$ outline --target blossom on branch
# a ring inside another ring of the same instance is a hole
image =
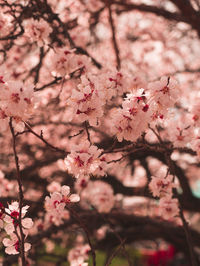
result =
[[[25,29],[25,36],[33,42],[37,42],[38,46],[41,47],[45,44],[48,44],[49,42],[49,36],[52,31],[52,29],[47,22],[43,19],[36,20],[32,18],[28,20],[27,19],[24,23]]]
[[[6,214],[4,218],[4,222],[6,223],[4,228],[7,234],[13,234],[16,228],[18,229],[19,223],[19,211],[20,213],[19,207],[19,203],[15,201],[8,205],[8,208],[5,208],[5,212]],[[25,216],[28,210],[29,206],[27,205],[23,207],[22,206],[21,215],[21,222],[24,233],[33,226],[33,222],[31,218],[25,218]]]
[[[106,161],[104,156],[101,156],[102,150],[93,145],[90,145],[89,141],[84,141],[84,142],[78,145],[73,145],[71,149],[71,153],[65,158],[65,163],[68,171],[72,174],[77,178],[83,175],[92,175],[103,176],[105,175],[106,165]]]
[[[71,203],[75,203],[79,201],[80,199],[78,195],[76,194],[70,194],[70,188],[67,186],[62,186],[60,192],[54,192],[50,194],[50,198],[49,196],[46,196],[45,201],[46,217],[46,221],[49,221],[53,223],[58,226],[59,225],[63,222],[63,219],[68,219],[69,217],[69,213],[65,208],[66,205]]]
[[[3,241],[3,245],[6,247],[5,252],[10,255],[13,254],[11,255],[19,254],[20,250],[20,243],[17,236],[15,235],[17,234],[12,233],[10,236],[10,238],[4,238]],[[29,243],[24,243],[24,251],[26,252],[31,249],[31,244]]]
[[[121,141],[120,142],[124,139],[130,141],[136,141],[147,128],[150,121],[151,113],[151,107],[149,104],[149,95],[144,93],[144,89],[140,89],[134,93],[127,94],[127,96],[123,102],[122,105],[122,110],[121,108],[117,109],[113,115],[113,120],[112,118],[113,124],[112,122],[113,126],[111,129],[112,133],[117,135],[118,141]]]
[[[2,75],[2,83],[0,83],[0,119],[4,132],[7,128],[7,123],[9,122],[9,118],[12,117],[13,119],[13,125],[17,132],[18,131],[23,131],[24,127],[23,119],[25,121],[29,118],[33,111],[35,105],[34,90],[34,86],[31,84],[25,84],[21,81],[16,81],[8,79],[4,79],[4,75]]]
[[[165,177],[158,177],[152,176],[151,178],[151,182],[149,184],[149,188],[151,191],[154,197],[162,197],[173,194],[172,193],[172,189],[176,187],[176,186],[173,182],[173,177],[172,175],[168,175]]]

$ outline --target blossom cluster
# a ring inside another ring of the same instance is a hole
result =
[[[24,21],[25,31],[25,36],[32,42],[37,42],[38,46],[41,47],[45,44],[48,44],[49,42],[49,36],[52,31],[52,29],[49,25],[45,20],[41,18],[38,21],[32,18],[28,20],[26,20]]]
[[[200,100],[198,97],[197,99],[192,107],[190,111],[192,115],[192,118],[195,124],[195,126],[196,126],[200,127]]]
[[[16,132],[24,133],[24,122],[31,117],[36,102],[34,90],[34,86],[26,81],[35,81],[35,90],[42,90],[42,98],[41,111],[32,124],[38,126],[45,124],[45,132],[40,135],[29,129],[30,136],[23,152],[19,152],[19,161],[15,153],[16,164],[26,173],[26,159],[31,154],[30,169],[34,169],[31,164],[35,157],[38,161],[45,155],[49,163],[45,166],[46,161],[37,164],[39,177],[54,181],[46,187],[50,195],[46,196],[44,205],[45,213],[37,212],[39,219],[33,224],[32,219],[25,217],[29,206],[25,206],[20,210],[19,203],[15,201],[6,208],[0,204],[0,226],[8,236],[2,240],[8,255],[21,253],[20,226],[26,239],[30,229],[33,234],[46,229],[52,224],[59,226],[70,217],[71,203],[80,202],[80,207],[87,210],[95,209],[98,213],[108,213],[119,207],[126,213],[126,195],[119,194],[115,196],[113,186],[94,177],[104,177],[110,171],[117,182],[111,182],[118,192],[126,192],[126,186],[145,185],[148,166],[144,163],[153,161],[152,157],[164,147],[168,147],[176,152],[183,151],[182,147],[192,148],[191,155],[195,151],[200,159],[200,99],[195,99],[188,109],[184,107],[188,101],[178,102],[181,92],[177,82],[171,77],[165,76],[158,80],[154,79],[156,75],[145,72],[150,61],[149,53],[155,49],[149,45],[149,37],[152,43],[157,33],[162,37],[157,47],[165,46],[173,50],[161,32],[151,31],[151,34],[147,34],[145,23],[140,23],[139,12],[136,17],[144,32],[144,36],[135,36],[149,47],[144,48],[145,54],[135,52],[134,61],[131,55],[134,49],[127,49],[128,42],[123,41],[124,35],[128,36],[130,27],[128,22],[126,29],[120,30],[121,26],[112,10],[113,24],[112,31],[117,33],[116,55],[110,52],[109,38],[115,42],[106,26],[112,20],[107,17],[109,12],[102,1],[89,0],[77,1],[62,1],[49,0],[36,7],[29,0],[7,0],[8,4],[2,3],[3,11],[0,15],[0,37],[2,41],[0,49],[1,63],[5,61],[5,68],[0,68],[0,131],[6,131],[11,121]],[[179,203],[172,193],[176,186],[172,175],[151,176],[149,188],[154,197],[159,198],[159,213],[165,219],[171,219],[179,215]],[[69,251],[68,258],[71,266],[86,266],[90,249],[88,245],[80,244]],[[0,197],[12,196],[15,192],[15,183],[5,179],[0,170]],[[31,181],[31,188],[24,189],[24,198],[28,199],[43,197],[45,188],[35,185],[38,189],[37,194]],[[67,156],[57,156],[62,162],[59,171],[55,171],[57,157],[47,152],[33,141],[35,137],[49,148]],[[65,170],[73,177],[75,194],[70,193],[70,187],[61,184],[66,176]],[[144,153],[148,149],[148,159],[134,152],[132,148],[141,145]],[[121,67],[117,71],[113,62],[118,53]],[[105,236],[109,225],[99,229],[99,236]],[[29,13],[19,12],[23,6],[31,9]],[[120,20],[125,22],[129,15],[120,14]],[[145,78],[135,74],[143,69]],[[30,244],[25,242],[25,251],[30,250]],[[135,189],[127,188],[134,197]],[[15,134],[19,139],[23,142],[22,134]],[[160,74],[167,73],[168,65]],[[87,134],[87,142],[81,135]],[[135,27],[134,34],[141,30]],[[132,143],[137,141],[142,136],[142,142]],[[139,56],[145,62],[139,63]],[[80,133],[74,134],[78,127]],[[187,165],[180,162],[181,167]],[[109,58],[106,63],[104,58]]]
[[[156,105],[156,110],[159,114],[164,116],[168,109],[168,108],[173,107],[175,103],[176,103],[180,96],[180,90],[178,86],[177,81],[169,77],[165,77],[167,76],[163,77],[158,81],[153,82],[148,84],[148,88],[151,94],[151,99]]]
[[[15,201],[8,205],[8,208],[4,208],[2,204],[1,203],[0,221],[0,225],[2,229],[3,227],[9,237],[4,238],[3,241],[4,246],[6,247],[5,252],[8,254],[19,254],[20,250],[20,245],[22,240],[19,226],[21,222],[21,224],[23,233],[25,237],[26,238],[28,234],[28,230],[32,228],[33,224],[33,222],[31,218],[29,218],[25,217],[26,214],[29,207],[28,205],[22,207],[21,212],[21,221],[19,221],[20,217],[20,214],[19,203]],[[26,253],[31,247],[31,244],[26,242],[24,244],[24,249]]]
[[[76,265],[86,266],[89,264],[86,262],[85,261],[89,259],[89,252],[91,249],[89,245],[88,244],[82,245],[84,244],[78,244],[80,245],[75,245],[77,246],[71,249],[70,250],[68,254],[68,261],[70,262],[70,266],[78,266]]]
[[[11,23],[9,17],[2,13],[1,15],[0,13],[0,31],[1,29],[0,33],[0,37],[6,36],[8,31],[9,31],[11,27]]]
[[[185,146],[193,140],[195,135],[193,126],[191,122],[191,117],[187,115],[182,115],[184,116],[180,116],[179,119],[170,120],[168,123],[167,131],[168,139],[172,142],[175,147],[183,147]]]
[[[83,208],[87,208],[87,209],[92,207],[96,209],[99,213],[109,213],[114,206],[115,200],[115,199],[112,187],[108,184],[100,180],[94,181],[89,180],[87,184],[86,184],[84,188],[82,188],[80,195],[81,199],[80,203]]]
[[[89,141],[83,141],[85,142],[78,144],[80,145],[73,145],[71,149],[71,153],[65,158],[65,162],[68,172],[72,174],[77,178],[81,176],[88,175],[105,176],[106,164],[105,156],[101,156],[102,150],[97,148],[95,145],[91,145]]]
[[[63,223],[63,219],[68,219],[69,217],[69,212],[65,209],[66,205],[71,203],[78,202],[80,199],[78,195],[76,194],[70,194],[70,187],[65,185],[61,187],[59,192],[57,191],[54,192],[50,194],[50,198],[49,196],[46,196],[45,201],[45,205],[46,213],[45,220],[58,226],[59,225]]]
[[[78,83],[77,87],[73,89],[71,94],[67,102],[71,115],[72,113],[71,119],[76,119],[80,122],[88,121],[91,126],[96,126],[100,125],[100,121],[103,116],[105,112],[105,106],[112,98],[123,94],[123,92],[129,90],[130,86],[131,80],[120,72],[115,71],[99,72],[97,76],[97,74],[86,71],[80,78],[80,82]]]
[[[8,127],[9,118],[13,117],[13,125],[17,131],[23,131],[24,127],[23,121],[28,119],[32,113],[35,104],[34,99],[34,86],[31,84],[26,84],[21,81],[15,81],[10,79],[10,78],[2,68],[0,71],[0,115],[1,127],[1,131],[6,131]]]
[[[198,158],[200,158],[200,137],[197,137],[192,141],[191,146],[194,151],[196,151]]]
[[[85,76],[81,76],[81,83],[78,84],[77,89],[73,90],[70,98],[67,102],[67,103],[71,109],[71,113],[73,114],[72,118],[76,118],[81,122],[88,121],[90,125],[95,126],[97,125],[97,121],[103,116],[103,110],[104,102],[102,98],[100,97],[99,92],[95,87],[94,83]]]
[[[147,128],[150,123],[157,121],[164,118],[168,112],[168,109],[173,106],[179,97],[179,90],[177,86],[177,82],[174,80],[166,77],[162,77],[160,81],[157,81],[150,83],[144,88],[137,89],[126,95],[126,97],[122,104],[122,108],[118,108],[113,110],[113,116],[112,121],[115,126],[110,129],[114,135],[117,135],[118,141],[122,141],[124,139],[130,141],[136,141]]]
[[[159,205],[160,215],[165,219],[170,219],[179,215],[178,199],[174,198],[173,197],[172,189],[177,187],[173,180],[174,179],[172,175],[165,175],[167,176],[162,176],[158,177],[154,176],[151,177],[151,181],[149,184],[149,188],[152,193],[154,197],[158,197],[160,198]]]
[[[66,47],[62,47],[64,48],[55,48],[55,49],[51,55],[50,60],[51,58],[51,63],[50,63],[53,76],[54,75],[64,77],[78,70],[82,69],[86,70],[87,69],[89,64],[90,64],[90,60],[85,56],[83,55],[79,55],[75,53],[77,51],[74,49],[70,49]]]
[[[118,140],[118,141],[122,141],[124,139],[131,141],[136,141],[137,139],[141,134],[147,127],[150,120],[151,113],[149,107],[149,106],[146,95],[144,94],[143,89],[142,89],[135,93],[128,94],[126,98],[122,104],[122,109],[118,109],[114,115],[112,116],[114,116],[112,121],[114,126],[112,130],[113,134],[117,136]]]

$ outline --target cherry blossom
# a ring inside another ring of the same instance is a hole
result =
[[[67,103],[69,106],[74,118],[79,119],[77,120],[81,122],[88,121],[90,125],[95,126],[97,126],[98,122],[98,119],[102,117],[103,115],[103,107],[104,103],[102,103],[98,90],[96,89],[94,85],[86,76],[82,76],[81,78],[81,82],[82,83],[78,84],[77,89],[73,90],[70,98]]]
[[[183,147],[190,143],[191,141],[194,137],[194,129],[192,125],[191,124],[191,116],[189,115],[182,115],[178,120],[174,118],[175,119],[169,119],[168,124],[168,129],[167,127],[168,135],[168,139],[175,144],[174,145],[174,146],[179,147]]]
[[[66,75],[68,75],[73,72],[82,68],[86,67],[89,62],[89,60],[84,56],[78,55],[74,52],[77,50],[73,49],[70,49],[66,47],[62,47],[64,48],[56,48],[52,55],[51,56],[51,63],[52,73],[55,73],[56,75],[60,75],[63,77]]]
[[[11,27],[10,18],[4,14],[2,12],[0,15],[0,37],[6,36],[9,31]]]
[[[81,191],[81,202],[80,202],[83,206],[84,207],[93,206],[101,213],[108,213],[113,208],[115,200],[112,188],[110,185],[104,182],[100,181],[89,181],[87,187]]]
[[[59,182],[54,181],[47,186],[47,190],[52,193],[53,192],[59,192],[61,190],[61,186]]]
[[[9,207],[7,208],[5,208],[6,215],[5,215],[4,219],[3,219],[6,224],[4,228],[8,235],[9,233],[9,235],[15,232],[15,228],[19,226],[19,203],[17,202],[13,202],[7,206]],[[27,205],[22,208],[21,213],[22,219],[21,224],[22,222],[22,227],[24,230],[25,233],[26,229],[30,229],[33,225],[33,222],[31,218],[26,218],[24,217],[26,214],[28,210],[29,206]]]
[[[144,94],[144,90],[143,89],[139,90],[135,93],[128,94],[123,103],[122,104],[122,109],[117,109],[113,115],[113,121],[114,127],[111,129],[113,133],[117,135],[118,141],[122,141],[124,139],[131,141],[136,141],[141,134],[146,130],[150,121],[151,113],[151,109],[148,102],[148,95]]]
[[[87,260],[89,258],[89,254],[90,248],[88,244],[84,245],[79,245],[69,251],[68,255],[68,259],[70,263],[70,266],[78,266],[76,265],[86,266],[89,264],[83,261]]]
[[[140,0],[122,1],[82,0],[78,1],[50,0],[39,1],[17,0],[0,0],[0,199],[0,227],[2,243],[6,251],[1,253],[2,264],[34,265],[38,263],[45,264],[46,255],[54,260],[52,264],[67,263],[73,266],[99,265],[98,252],[106,253],[106,264],[113,263],[113,259],[121,253],[123,262],[130,259],[124,254],[124,248],[133,245],[142,254],[150,247],[158,250],[171,244],[177,249],[177,258],[183,257],[187,265],[199,265],[198,261],[200,244],[194,239],[200,237],[198,232],[199,218],[200,103],[199,80],[200,60],[199,1],[148,1]],[[68,255],[59,256],[56,249],[68,251]],[[157,244],[156,248],[153,242],[146,242],[153,239]],[[164,233],[163,228],[169,233],[170,238]],[[134,230],[135,234],[126,235]],[[144,264],[138,259],[138,265]],[[32,247],[31,253],[26,253]]]
[[[193,122],[194,120],[194,124],[199,127],[200,125],[200,99],[197,99],[195,103],[192,107],[190,113],[191,111]]]
[[[191,146],[194,151],[196,151],[198,158],[200,158],[200,137],[196,137],[191,143]]]
[[[0,94],[0,118],[3,123],[2,122],[3,126],[2,128],[4,132],[7,128],[7,124],[9,120],[9,117],[13,117],[14,128],[15,127],[17,131],[22,131],[24,128],[24,124],[22,120],[26,120],[29,118],[33,111],[34,105],[34,94],[33,85],[29,84],[24,84],[23,82],[19,81],[14,81],[10,80],[8,81],[3,83],[2,86]]]
[[[67,210],[65,210],[65,208],[66,204],[78,202],[80,199],[78,195],[76,194],[70,194],[70,188],[67,186],[62,186],[60,192],[54,192],[50,194],[50,198],[49,196],[46,196],[45,201],[45,208],[47,212],[46,217],[47,222],[48,220],[52,222],[56,225],[58,226],[59,225],[63,222],[63,219],[67,219],[69,218],[69,214]]]
[[[90,145],[89,141],[84,141],[84,142],[78,145],[74,145],[71,150],[71,152],[65,159],[65,163],[68,171],[72,174],[77,178],[83,175],[94,175],[101,176],[105,175],[106,163],[105,157],[101,155],[102,150],[93,145]]]
[[[149,91],[150,91],[152,96],[152,100],[157,104],[156,106],[157,110],[161,111],[173,106],[175,102],[179,99],[180,94],[180,90],[176,80],[170,77],[163,77],[159,80],[161,81],[156,81],[149,84],[148,87]]]
[[[151,182],[149,184],[149,188],[151,191],[154,197],[164,197],[172,194],[172,188],[175,188],[176,186],[173,181],[173,177],[172,175],[168,175],[164,177],[158,177],[152,176],[151,178]]]
[[[48,44],[49,42],[49,35],[52,31],[52,30],[48,23],[43,19],[36,20],[32,18],[28,20],[27,19],[24,23],[25,27],[25,35],[33,42],[37,42],[38,46],[41,47],[45,44]]]
[[[19,253],[20,249],[19,241],[16,235],[11,233],[10,238],[4,238],[3,241],[4,246],[6,247],[5,252],[10,255],[10,254],[14,255]],[[25,252],[26,252],[31,249],[31,245],[30,243],[26,243],[25,242],[24,247]]]
[[[159,201],[159,205],[160,215],[165,219],[170,219],[179,215],[179,213],[178,200],[169,196],[161,198],[160,203]]]

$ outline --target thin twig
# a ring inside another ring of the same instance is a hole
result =
[[[75,211],[72,209],[68,207],[68,209],[70,212],[78,222],[79,223],[81,227],[84,231],[86,235],[88,243],[91,249],[92,256],[93,262],[93,266],[96,266],[96,255],[95,250],[91,241],[90,238],[88,230],[86,226]]]
[[[15,161],[16,168],[17,174],[17,179],[19,191],[19,223],[20,237],[17,235],[19,241],[20,247],[20,255],[22,263],[22,266],[25,266],[26,264],[25,256],[24,243],[24,236],[22,224],[22,215],[23,199],[24,199],[22,187],[22,181],[20,173],[19,161],[16,149],[16,137],[13,126],[12,125],[12,118],[10,118],[9,125],[13,140],[13,149]]]
[[[125,242],[125,238],[124,240],[122,240],[120,244],[111,255],[108,259],[108,261],[107,261],[105,266],[109,266],[111,263],[113,259],[118,253],[120,250],[121,249],[122,249]]]
[[[29,131],[30,132],[38,138],[49,147],[54,150],[61,153],[66,154],[66,155],[70,153],[64,150],[54,146],[48,142],[44,139],[42,131],[40,135],[38,134],[34,131],[32,129],[28,124],[28,123],[24,121],[26,127]]]
[[[120,58],[120,53],[118,45],[116,38],[116,32],[114,23],[112,15],[111,5],[110,0],[107,0],[107,4],[109,15],[109,22],[111,27],[112,35],[112,40],[113,46],[115,53],[117,65],[117,68],[119,71],[121,63]]]
[[[88,127],[88,123],[86,120],[84,123],[86,132],[87,134],[88,141],[91,143],[90,135]]]

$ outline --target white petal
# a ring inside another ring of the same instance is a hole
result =
[[[31,246],[31,244],[29,243],[25,243],[24,248],[26,253],[28,250],[30,250]]]
[[[70,191],[70,187],[65,185],[63,187],[62,185],[61,191],[62,195],[67,196],[69,195]]]
[[[31,218],[26,218],[22,220],[22,224],[24,228],[29,229],[33,226],[33,222]]]
[[[3,224],[4,225],[2,220],[0,220],[0,228],[3,228]]]
[[[4,238],[3,241],[4,246],[9,247],[9,246],[13,246],[13,241],[8,238]]]
[[[11,222],[10,224],[7,224],[4,229],[5,229],[6,233],[10,235],[10,234],[14,232],[14,226]]]
[[[6,253],[9,254],[13,254],[14,255],[19,253],[15,248],[14,246],[9,246],[11,247],[7,247],[5,250]]]
[[[80,199],[79,195],[75,194],[71,194],[69,198],[71,202],[76,202],[80,201]]]
[[[12,218],[10,216],[6,215],[3,220],[7,223],[12,223]]]

